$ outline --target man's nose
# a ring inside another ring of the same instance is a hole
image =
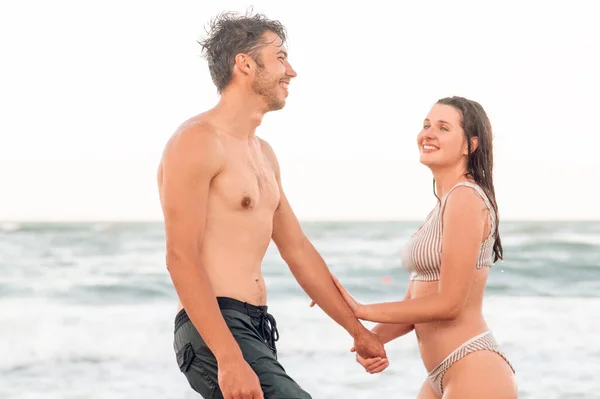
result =
[[[286,76],[290,77],[291,78],[295,78],[297,75],[296,71],[292,68],[292,66],[288,64],[288,65],[286,69]]]

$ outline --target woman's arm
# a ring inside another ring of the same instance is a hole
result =
[[[457,187],[447,199],[443,219],[442,248],[443,246],[441,273],[437,292],[429,296],[401,301],[366,305],[358,304],[346,291],[337,280],[338,287],[354,311],[358,318],[374,322],[415,325],[413,324],[455,319],[466,303],[475,269],[475,265],[484,234],[488,210],[479,194],[470,187]]]
[[[382,342],[385,344],[393,340],[409,333],[414,330],[414,324],[401,324],[383,323],[379,323],[371,330],[378,335]],[[402,301],[410,299],[410,284],[404,297]]]

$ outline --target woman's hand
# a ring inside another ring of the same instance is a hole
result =
[[[357,302],[348,292],[336,277],[332,273],[331,278],[335,284],[335,285],[342,296],[356,317],[359,318],[358,316],[363,308],[363,305]],[[310,306],[311,308],[316,305],[315,301],[311,301]]]
[[[379,357],[365,358],[356,353],[356,360],[360,365],[364,367],[365,371],[371,374],[379,373],[386,369],[389,365],[389,360],[386,358]],[[380,336],[373,331],[376,337],[383,343]],[[355,347],[353,347],[349,350],[352,352],[356,352]]]
[[[347,291],[336,277],[332,275],[332,279],[338,289],[338,290],[353,312],[359,319],[358,313],[359,314],[363,308],[363,305],[356,301]],[[312,300],[309,306],[312,307],[316,304],[314,300]]]
[[[358,316],[363,307],[363,305],[356,301],[347,291],[336,277],[332,275],[332,278],[342,296],[356,316]]]
[[[389,362],[387,358],[382,358],[378,357],[374,358],[366,359],[357,354],[356,355],[356,360],[368,373],[373,374],[381,372],[389,366]]]

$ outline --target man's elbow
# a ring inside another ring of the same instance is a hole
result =
[[[288,266],[292,268],[300,262],[299,260],[300,258],[301,251],[289,248],[284,249],[286,250],[280,250],[280,255],[283,260]]]
[[[308,247],[308,241],[304,236],[288,243],[278,245],[278,249],[281,257],[289,266],[296,264]]]
[[[165,259],[166,263],[166,267],[169,272],[171,272],[174,270],[178,270],[187,265],[195,264],[195,259],[196,257],[192,255],[191,251],[187,250],[180,247],[167,247]]]
[[[181,260],[181,256],[175,252],[171,251],[167,251],[165,258],[166,266],[167,270],[170,272],[177,269],[183,262]]]

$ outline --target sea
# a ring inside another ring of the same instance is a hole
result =
[[[87,223],[0,223],[0,399],[198,399],[177,367],[172,345],[176,298],[165,264],[164,230],[161,222],[135,223],[91,222]],[[484,303],[484,315],[505,353],[514,365],[521,399],[600,399],[600,222],[504,222],[500,226],[506,258],[491,270]],[[365,372],[349,351],[352,341],[348,334],[317,307],[309,307],[310,300],[298,285],[272,244],[264,260],[269,310],[276,317],[281,338],[278,342],[279,357],[287,372],[317,399],[355,399],[414,398],[427,375],[419,356],[414,332],[387,344],[390,368],[375,376]],[[414,222],[302,222],[304,231],[339,279],[356,299],[365,303],[402,299],[409,277],[400,265],[399,254],[405,242],[421,223]]]

